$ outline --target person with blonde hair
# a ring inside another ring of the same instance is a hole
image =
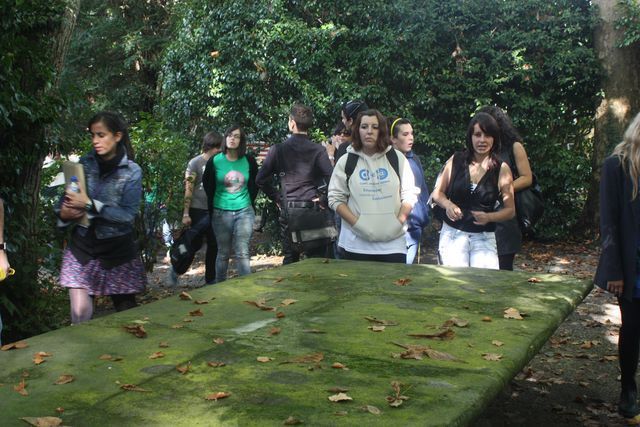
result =
[[[635,378],[639,359],[640,343],[640,250],[639,222],[640,216],[639,182],[640,178],[640,114],[638,114],[627,129],[621,142],[614,149],[612,155],[605,160],[602,167],[600,187],[600,228],[602,249],[594,281],[600,287],[609,291],[617,297],[621,313],[621,324],[618,347],[621,376],[621,390],[618,411],[624,418],[633,418],[635,422],[640,422],[640,408],[637,401],[637,386]]]

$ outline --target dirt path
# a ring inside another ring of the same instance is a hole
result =
[[[619,390],[619,375],[617,359],[617,344],[619,321],[619,311],[616,300],[608,294],[595,289],[565,321],[533,360],[515,379],[511,381],[474,425],[479,427],[496,426],[602,426],[623,425],[623,421],[616,411],[616,403]],[[593,242],[540,244],[528,242],[516,259],[516,269],[536,273],[567,274],[590,280],[597,264],[597,247]],[[174,294],[186,288],[203,286],[204,267],[199,254],[193,268],[180,278],[179,286],[175,288],[167,287],[168,265],[159,262],[149,278],[149,290],[142,298],[143,302],[148,302]],[[259,271],[280,265],[282,257],[256,256],[251,259],[252,269]],[[434,254],[425,249],[422,254],[422,263],[433,263]]]

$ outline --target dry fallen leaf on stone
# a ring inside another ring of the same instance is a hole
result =
[[[277,312],[276,315],[277,318],[282,318],[286,317],[285,313],[283,312]]]
[[[492,322],[492,318],[489,316],[484,316],[481,320],[484,322]]]
[[[163,352],[159,351],[157,352],[155,352],[149,356],[147,357],[150,359],[156,359],[164,357],[166,355]]]
[[[397,381],[392,381],[391,385],[395,395],[385,397],[387,401],[391,407],[398,407],[402,405],[405,400],[409,400],[409,397],[402,395],[402,389],[403,384]],[[405,391],[410,387],[406,387]]]
[[[420,333],[414,334],[409,334],[407,335],[416,338],[424,338],[440,340],[452,340],[455,336],[455,332],[450,328],[444,330],[437,333],[431,334]]]
[[[192,298],[190,294],[184,291],[179,294],[179,298],[182,300],[192,300]]]
[[[220,345],[225,343],[223,342],[225,342],[223,338],[215,338],[213,341],[214,343]]]
[[[25,341],[18,341],[16,342],[10,343],[2,346],[0,349],[2,351],[6,351],[14,349],[23,349],[28,347],[28,343]]]
[[[23,378],[18,385],[14,386],[14,390],[23,396],[28,396],[28,393],[26,389],[27,384],[25,382],[24,378]]]
[[[366,316],[365,319],[372,323],[374,323],[378,325],[387,326],[396,326],[399,324],[398,323],[394,321],[381,319],[377,319],[376,317],[370,316]]]
[[[269,335],[274,336],[274,335],[278,335],[281,331],[281,328],[275,327],[274,327],[269,331]]]
[[[188,312],[190,316],[195,317],[202,317],[204,315],[202,311],[199,309],[196,310]]]
[[[191,366],[191,362],[186,363],[188,364],[180,365],[176,366],[176,370],[182,374],[184,375],[188,373],[190,370]]]
[[[230,392],[215,392],[210,394],[205,397],[205,400],[212,400],[217,401],[217,400],[226,398],[232,395],[231,394]]]
[[[138,386],[134,384],[123,384],[119,387],[122,389],[126,391],[143,392],[150,392],[150,390],[147,390]]]
[[[145,338],[147,337],[147,333],[143,326],[143,325],[138,324],[136,325],[124,325],[123,327],[126,331],[135,336],[139,338]]]
[[[249,301],[247,300],[243,302],[247,304],[254,306],[262,310],[267,311],[275,311],[276,309],[275,307],[267,306],[266,304],[266,300],[264,299],[260,299],[256,301]]]
[[[165,341],[161,342],[159,344],[160,349],[161,348],[167,348],[169,347],[169,343]]]
[[[396,343],[392,343],[407,350],[398,354],[392,354],[392,357],[397,358],[422,360],[424,356],[435,360],[452,361],[461,362],[456,357],[450,354],[433,349],[427,346],[415,345],[407,345]]]
[[[348,368],[343,364],[339,362],[334,362],[331,367],[335,369],[339,369],[348,370]]]
[[[207,300],[196,300],[195,299],[194,304],[200,305],[204,305],[209,303],[209,301]]]
[[[60,376],[59,377],[54,383],[54,385],[61,385],[70,383],[74,381],[75,379],[73,375],[65,374],[64,374]]]
[[[385,326],[377,325],[372,325],[374,326],[370,326],[367,328],[374,332],[381,332],[385,330],[386,328]]]
[[[504,345],[504,343],[500,341],[496,340],[493,340],[492,343],[495,346],[500,347]]]
[[[207,362],[207,365],[214,368],[226,366],[227,365],[223,362],[218,362],[211,361]]]
[[[394,281],[394,285],[399,286],[407,286],[411,281],[411,279],[409,278],[401,278]]]
[[[382,411],[376,407],[371,405],[366,405],[361,408],[361,409],[374,415],[381,415],[382,413]]]
[[[256,360],[261,363],[266,363],[272,361],[273,359],[269,357],[263,356],[259,356],[261,357],[257,357]]]
[[[541,283],[542,281],[541,279],[534,277],[527,279],[527,282],[532,283]]]
[[[442,324],[441,328],[449,328],[453,326],[459,327],[460,328],[464,328],[468,326],[469,322],[466,320],[461,319],[454,317],[450,319],[449,319]]]
[[[25,417],[19,418],[24,421],[28,424],[32,426],[39,427],[58,427],[62,425],[63,420],[57,417],[47,416],[49,417]]]
[[[324,354],[320,352],[314,353],[298,356],[281,363],[317,363],[321,362],[324,358]]]
[[[295,303],[299,300],[291,299],[286,299],[282,301],[280,305],[283,306],[287,306]]]
[[[292,416],[289,416],[283,423],[283,425],[299,425],[304,423],[301,420],[296,418]]]
[[[175,324],[170,327],[173,329],[180,329],[184,327],[184,325],[179,324]]]
[[[344,393],[339,393],[328,397],[328,401],[329,400],[332,402],[337,402],[350,401],[354,400],[351,397]]]
[[[504,357],[500,354],[490,353],[483,353],[482,356],[485,360],[492,361],[499,361]]]
[[[508,319],[523,320],[523,318],[519,310],[511,307],[504,310],[504,318]]]

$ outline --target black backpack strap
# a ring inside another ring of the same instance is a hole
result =
[[[352,153],[348,153],[347,155],[347,159],[345,167],[346,181],[348,186],[349,181],[350,177],[354,171],[358,160],[359,155]]]
[[[399,171],[399,159],[396,150],[392,147],[388,152],[387,150],[386,156],[388,160],[395,172],[399,179],[401,179]]]

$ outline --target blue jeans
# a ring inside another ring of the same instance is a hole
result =
[[[226,280],[232,242],[233,240],[236,262],[239,276],[251,274],[250,265],[249,243],[252,235],[255,218],[253,207],[249,206],[239,210],[226,210],[214,209],[212,217],[212,225],[217,242],[218,250],[216,261],[216,283]]]
[[[418,254],[419,247],[421,242],[422,228],[416,228],[412,229],[410,228],[406,233],[406,241],[407,249],[406,264],[413,264],[415,259]]]

